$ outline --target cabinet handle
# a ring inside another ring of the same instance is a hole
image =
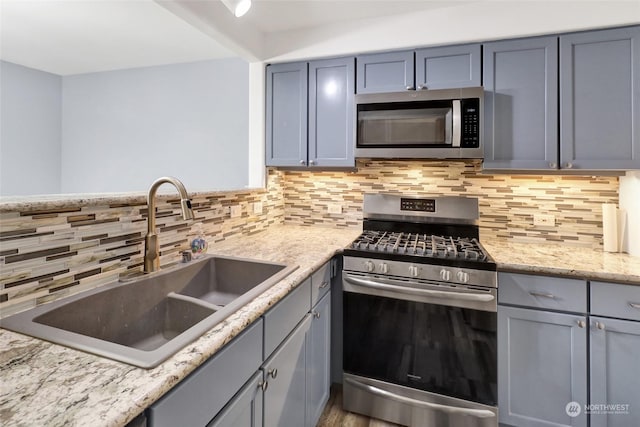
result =
[[[605,328],[605,324],[600,322],[596,322],[596,325],[597,329],[602,330],[606,329]]]
[[[419,85],[418,85],[417,89],[420,90],[426,90],[427,88],[426,84],[421,84]]]
[[[310,160],[309,163],[311,165],[313,165],[317,163],[313,160]]]
[[[630,307],[636,309],[640,309],[640,303],[634,303],[630,302],[628,303]]]
[[[557,167],[557,164],[554,162],[549,162],[549,168],[554,169],[558,168]]]
[[[415,90],[415,88],[413,86],[409,85],[407,85],[406,88],[406,90]]]
[[[321,289],[326,288],[329,284],[329,282],[328,281],[324,281],[319,287],[319,289]],[[636,308],[640,308],[640,304],[639,306]]]
[[[267,375],[272,377],[274,380],[277,377],[278,373],[278,372],[277,368],[272,368],[274,369],[269,369]]]
[[[569,162],[565,164],[565,168],[569,169],[573,168],[573,164]]]
[[[301,160],[298,162],[302,165],[305,165],[306,164],[305,160]]]
[[[542,297],[552,299],[556,299],[555,295],[554,295],[550,293],[538,292],[532,291],[528,293],[535,297]]]
[[[586,322],[584,320],[581,320],[577,321],[578,326],[581,328],[585,328],[586,326]]]
[[[266,381],[260,381],[257,387],[263,391],[264,393],[267,390],[268,386],[268,382]]]
[[[321,315],[320,312],[314,310],[313,312],[312,310],[312,315],[317,319],[319,319]]]

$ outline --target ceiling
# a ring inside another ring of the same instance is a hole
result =
[[[211,35],[189,24],[158,3],[168,2],[161,0],[0,0],[0,59],[60,75],[67,75],[237,56],[236,52],[230,50],[229,43],[220,43]],[[242,25],[252,27],[258,36],[308,28],[315,28],[341,22],[362,20],[473,2],[458,0],[256,0],[247,15],[237,20],[243,20]],[[219,7],[219,0],[199,1],[204,6]]]

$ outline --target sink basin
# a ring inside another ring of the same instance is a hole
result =
[[[0,326],[4,328],[120,361],[144,368],[154,367],[197,338],[292,272],[298,267],[246,259],[217,256],[207,256],[201,259],[125,283],[114,283],[25,311],[0,320]]]

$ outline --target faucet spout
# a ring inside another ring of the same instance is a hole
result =
[[[145,238],[144,269],[144,274],[153,272],[159,270],[159,250],[158,237],[155,231],[156,225],[156,194],[159,187],[163,184],[168,183],[173,185],[178,191],[181,198],[181,206],[182,216],[184,220],[189,220],[194,218],[190,199],[186,190],[182,182],[174,177],[162,177],[153,182],[148,192],[148,209],[147,234]]]

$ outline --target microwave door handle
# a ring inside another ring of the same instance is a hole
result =
[[[487,409],[480,409],[459,407],[439,404],[437,403],[427,402],[396,394],[368,384],[365,384],[350,378],[345,378],[344,380],[354,386],[369,392],[372,394],[384,397],[409,405],[444,412],[450,414],[457,414],[476,417],[477,418],[492,418],[497,417],[495,413]]]
[[[461,100],[452,100],[453,111],[453,115],[452,119],[453,123],[452,138],[452,147],[460,147],[461,143],[461,119],[462,121],[461,112]]]
[[[490,294],[483,294],[445,291],[421,289],[393,285],[370,280],[362,279],[349,276],[345,276],[344,279],[352,284],[370,288],[394,292],[411,295],[415,295],[432,297],[447,298],[470,301],[489,302],[494,300],[494,296]]]

